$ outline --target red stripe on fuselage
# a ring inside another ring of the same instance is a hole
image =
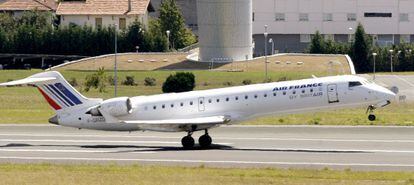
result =
[[[49,104],[51,106],[56,110],[60,110],[61,108],[58,104],[45,93],[38,87],[37,87],[38,89]]]

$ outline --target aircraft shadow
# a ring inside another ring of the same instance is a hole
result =
[[[120,153],[143,152],[156,152],[179,151],[190,151],[211,150],[234,151],[260,152],[286,152],[309,153],[352,153],[374,153],[372,152],[363,151],[357,150],[334,150],[312,149],[281,149],[273,148],[269,149],[249,148],[235,148],[231,146],[214,144],[209,148],[201,148],[200,146],[196,145],[193,149],[189,150],[183,149],[182,147],[168,146],[145,146],[139,145],[141,146],[133,145],[34,145],[22,143],[11,143],[6,145],[0,146],[0,148],[25,147],[75,147],[79,148],[102,149],[108,149],[115,148],[124,149],[126,150],[114,151],[108,151],[108,153]]]

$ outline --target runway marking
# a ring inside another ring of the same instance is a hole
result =
[[[414,167],[414,164],[402,164],[394,163],[396,164],[388,163],[335,163],[313,162],[294,162],[272,161],[267,162],[265,161],[225,161],[203,160],[185,160],[163,159],[149,159],[127,158],[83,158],[61,157],[27,157],[5,156],[0,156],[0,159],[17,160],[38,160],[61,161],[112,161],[123,162],[127,161],[132,162],[159,162],[182,163],[193,163],[216,164],[234,164],[257,165],[284,165],[301,166],[305,165],[318,166],[354,166],[377,167]]]
[[[263,138],[257,137],[247,137],[243,138],[235,137],[215,137],[212,139],[233,140],[259,140],[264,141],[262,140],[279,141],[310,141],[341,142],[368,142],[391,143],[414,143],[414,140],[398,140],[392,139],[388,140],[380,139],[336,139],[314,138],[277,138],[261,137]],[[45,134],[33,134],[27,133],[29,134],[0,134],[0,136],[16,136],[39,137],[81,137],[81,138],[85,137],[108,138],[145,138],[168,139],[179,139],[182,137],[164,136],[127,136],[123,135],[119,136],[115,135],[80,135],[70,134],[66,135],[62,134],[61,135]],[[125,141],[128,142],[152,142],[150,141]],[[177,142],[171,142],[159,141],[165,143],[179,143]],[[80,140],[83,141],[91,141],[89,140]],[[222,144],[230,144],[228,143],[219,143]],[[111,141],[114,142],[119,142],[117,141]],[[52,140],[55,141],[57,140]],[[101,140],[96,140],[99,141]]]
[[[251,149],[254,150],[267,150],[284,151],[288,151],[286,152],[293,151],[302,151],[307,152],[305,151],[320,152],[357,152],[376,153],[414,153],[414,150],[385,150],[365,149],[343,149],[319,148],[248,148],[242,147],[244,148],[238,148],[236,149],[247,150]]]
[[[69,140],[43,139],[0,139],[0,142],[56,142],[63,143],[61,142],[74,143],[127,143],[146,144],[181,144],[180,142],[176,142],[160,141],[124,141],[116,140],[118,141],[110,140],[112,141],[106,140]],[[226,145],[230,145],[233,143],[215,143],[217,144]]]
[[[109,150],[70,150],[52,149],[0,149],[0,152],[44,152],[63,153],[108,153],[119,152],[119,149],[118,151],[112,150],[113,151]],[[157,152],[143,151],[133,151],[127,153],[133,153],[148,154],[152,154]]]

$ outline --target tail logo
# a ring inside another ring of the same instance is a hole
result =
[[[38,86],[39,90],[51,106],[56,110],[58,110],[64,108],[70,107],[82,104],[82,103],[79,98],[75,95],[61,83],[54,83],[56,84],[52,84],[40,85]]]

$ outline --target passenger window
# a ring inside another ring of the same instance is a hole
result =
[[[165,108],[165,104],[163,104],[162,106],[163,110]]]
[[[210,99],[207,101],[210,103],[212,103],[212,100]]]
[[[193,101],[190,101],[190,105],[193,105]]]
[[[273,96],[276,96],[277,95],[275,91],[273,94]]]
[[[306,93],[305,92],[305,90],[302,90],[302,94]]]
[[[216,102],[219,103],[220,101],[220,99],[216,99]]]
[[[265,99],[267,96],[267,94],[264,94]]]
[[[286,95],[286,91],[285,92],[284,90],[283,95]]]
[[[198,102],[201,104],[203,104],[203,101],[201,100]]]
[[[248,98],[247,94],[245,97],[246,101]]]
[[[157,107],[155,106],[153,106],[153,108],[155,111]]]
[[[184,104],[182,101],[180,104],[181,108]]]
[[[227,103],[229,100],[228,96],[226,99]]]
[[[258,99],[258,95],[254,95],[255,100],[257,97]]]
[[[239,99],[237,95],[235,98],[236,101]]]
[[[362,84],[362,83],[358,81],[352,81],[354,82],[349,82],[349,88],[359,86],[363,85]]]
[[[174,106],[174,104],[171,104],[171,108],[175,107]]]
[[[296,94],[296,91],[293,91],[292,94]]]
[[[313,89],[310,89],[311,94],[313,91]]]

